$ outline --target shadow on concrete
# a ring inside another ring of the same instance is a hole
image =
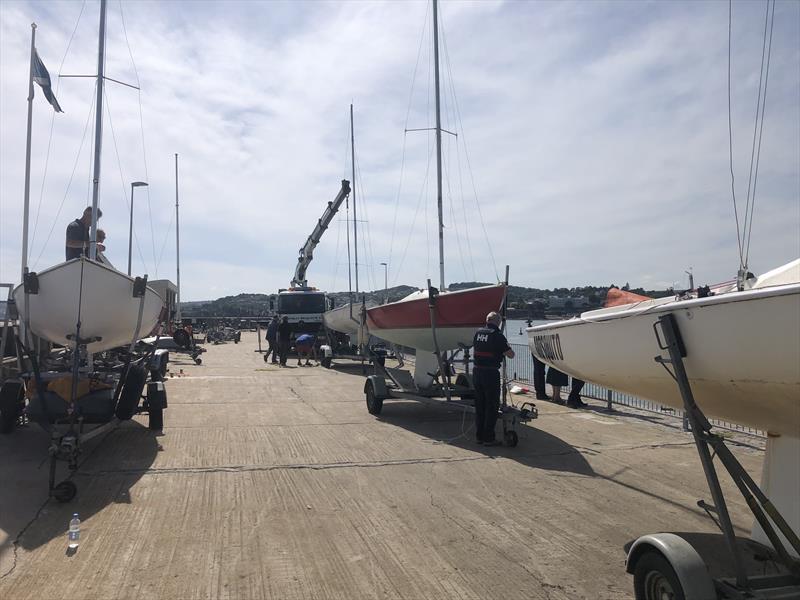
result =
[[[66,533],[71,515],[77,512],[84,521],[111,503],[130,503],[129,490],[151,466],[161,448],[158,435],[137,421],[130,420],[86,443],[76,471],[71,473],[64,462],[58,462],[56,483],[70,478],[78,487],[77,496],[70,502],[61,504],[48,496],[49,452],[49,435],[33,423],[17,428],[10,434],[0,436],[0,534],[9,536],[0,543],[0,576],[7,572],[8,554],[12,553],[14,544],[30,550]]]
[[[490,447],[480,445],[475,442],[474,415],[457,406],[423,404],[412,400],[392,400],[385,402],[379,418],[383,421],[436,441],[493,457],[502,457],[533,468],[565,472],[594,477],[595,473],[583,453],[593,451],[584,449],[578,449],[557,437],[536,428],[536,421],[517,425],[516,430],[519,439],[517,447],[496,446]],[[502,427],[499,420],[496,428],[498,439],[502,439]]]

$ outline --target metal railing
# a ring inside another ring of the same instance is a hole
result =
[[[607,388],[598,384],[587,381],[582,391],[582,396],[606,402],[610,410],[612,405],[628,407],[671,417],[682,420],[684,430],[688,431],[688,421],[683,410],[676,409],[648,400]],[[510,379],[533,386],[533,362],[529,347],[525,344],[512,343],[511,346],[515,353],[515,358],[507,360],[507,372]],[[714,426],[727,430],[760,437],[766,437],[765,432],[754,428],[716,419],[708,419]],[[676,384],[676,395],[679,393]]]

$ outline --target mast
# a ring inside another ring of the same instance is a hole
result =
[[[106,0],[101,0],[98,51],[97,86],[94,156],[92,206],[92,213],[90,237],[89,259],[95,260],[97,251],[96,239],[98,212],[99,186],[100,177],[102,137],[103,115],[104,71],[104,65],[106,10]]]
[[[437,0],[433,0],[433,22],[434,56],[435,94],[435,110],[436,124],[435,128],[436,136],[437,188],[438,225],[439,243],[439,260],[440,290],[445,290],[444,263],[443,213],[442,190],[442,170],[441,137],[440,92],[439,59],[438,36],[438,4]]]
[[[175,199],[176,221],[176,252],[177,274],[177,292],[176,321],[180,322],[181,320],[180,292],[181,288],[180,279],[180,254],[179,231],[179,205],[178,172],[178,154],[175,152]]]
[[[22,242],[21,281],[23,281],[28,265],[28,240],[29,218],[30,188],[31,150],[32,128],[32,104],[34,97],[34,90],[33,81],[35,45],[36,24],[32,22],[31,27],[32,32],[31,39],[28,104],[27,125],[26,162],[25,170],[24,193],[23,223]]]
[[[356,191],[355,168],[354,141],[353,110],[353,105],[351,102],[350,109],[351,148],[352,186],[353,208],[354,253],[355,279],[355,291],[357,296],[359,291],[358,270],[357,213]]]

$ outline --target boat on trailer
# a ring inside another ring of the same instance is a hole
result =
[[[684,407],[676,393],[674,380],[653,358],[658,351],[652,326],[662,314],[675,314],[685,345],[692,350],[686,361],[687,373],[698,405],[708,415],[759,429],[772,434],[800,438],[800,263],[799,259],[747,281],[743,290],[729,288],[705,297],[669,297],[585,312],[575,318],[527,328],[530,350],[537,358],[575,377],[679,409]]]
[[[476,330],[485,325],[487,313],[501,310],[506,291],[505,283],[455,291],[434,291],[432,295],[428,290],[419,290],[396,302],[367,309],[367,324],[371,334],[393,343],[426,352],[452,350],[471,345]],[[435,324],[436,340],[433,334]]]
[[[86,346],[88,352],[99,352],[127,344],[136,337],[149,334],[158,323],[164,304],[164,299],[141,279],[137,287],[137,280],[101,263],[80,257],[54,266],[28,277],[28,285],[21,284],[14,289],[15,302],[26,319],[33,334],[52,343],[70,347],[75,346],[76,326],[80,321],[80,338],[87,341]]]
[[[628,551],[627,570],[633,574],[638,599],[640,590],[656,584],[662,589],[681,588],[688,598],[743,597],[727,594],[751,589],[755,598],[794,597],[800,590],[800,503],[800,346],[800,258],[757,277],[691,295],[647,300],[583,313],[577,318],[527,328],[530,351],[540,360],[575,377],[685,411],[713,499],[713,506],[700,502],[720,526],[734,566],[734,578],[711,581],[702,556],[683,537],[670,533],[648,534],[637,539]],[[748,573],[742,548],[736,538],[717,473],[715,458],[726,469],[755,517],[750,539],[768,547],[762,551],[784,570],[768,575]],[[706,415],[766,431],[767,439],[760,488],[725,446],[724,437],[714,433]],[[769,595],[776,590],[784,590],[785,596]]]

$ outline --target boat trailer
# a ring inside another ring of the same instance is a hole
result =
[[[641,536],[629,547],[626,564],[627,572],[633,574],[636,600],[660,600],[664,598],[682,598],[686,600],[750,599],[755,600],[800,599],[800,561],[787,550],[784,540],[790,545],[796,555],[800,555],[800,540],[773,503],[767,497],[727,447],[723,437],[711,431],[712,426],[695,401],[683,360],[688,355],[674,314],[668,313],[652,324],[660,349],[668,352],[668,357],[654,357],[675,379],[683,399],[684,408],[712,497],[713,506],[701,500],[696,504],[707,513],[722,531],[725,546],[733,568],[733,577],[712,577],[700,547],[673,533],[658,533]],[[715,457],[719,459],[744,499],[773,548],[749,540],[744,544],[737,540],[714,462]],[[747,573],[748,563],[760,565],[760,574]],[[764,574],[767,563],[776,565],[776,573]]]
[[[384,401],[390,399],[413,400],[427,404],[445,405],[459,407],[466,413],[475,414],[474,402],[475,392],[469,368],[469,348],[462,346],[448,357],[439,350],[436,326],[435,306],[438,295],[428,279],[430,323],[438,368],[434,373],[428,373],[432,378],[432,383],[428,386],[421,386],[415,382],[409,371],[404,369],[386,367],[384,357],[376,357],[372,360],[375,374],[368,376],[364,385],[364,390],[368,412],[376,416],[381,413]],[[538,411],[534,403],[524,402],[519,407],[511,405],[508,401],[508,380],[506,374],[506,363],[504,359],[502,364],[501,401],[498,411],[498,420],[502,423],[503,442],[506,446],[515,447],[518,443],[517,425],[538,418]],[[456,373],[454,366],[458,361],[464,365],[464,372]],[[460,360],[455,358],[460,351],[464,354]],[[502,314],[505,325],[505,299]],[[506,268],[506,283],[508,280],[508,268]],[[451,375],[455,375],[455,382],[451,381]]]
[[[169,359],[169,352],[151,344],[137,345],[144,303],[145,278],[136,278],[133,288],[133,297],[140,298],[137,328],[129,346],[118,349],[117,356],[91,364],[93,360],[86,347],[100,338],[81,338],[79,320],[75,332],[67,337],[76,344],[71,351],[63,351],[59,360],[48,360],[47,371],[42,372],[42,364],[29,334],[30,328],[26,320],[22,340],[18,326],[13,326],[18,376],[5,379],[0,386],[0,433],[9,434],[19,425],[35,422],[50,435],[49,456],[49,495],[62,503],[71,501],[77,493],[77,485],[69,478],[55,484],[57,462],[66,462],[70,471],[75,471],[84,446],[88,441],[114,429],[123,421],[129,420],[136,414],[148,414],[150,430],[163,430],[163,411],[168,405],[163,379]],[[58,394],[47,386],[69,379],[69,391],[60,387]],[[3,345],[5,345],[11,315],[6,312]],[[80,367],[83,360],[89,362],[90,373]],[[24,280],[26,295],[30,284],[27,272]]]

